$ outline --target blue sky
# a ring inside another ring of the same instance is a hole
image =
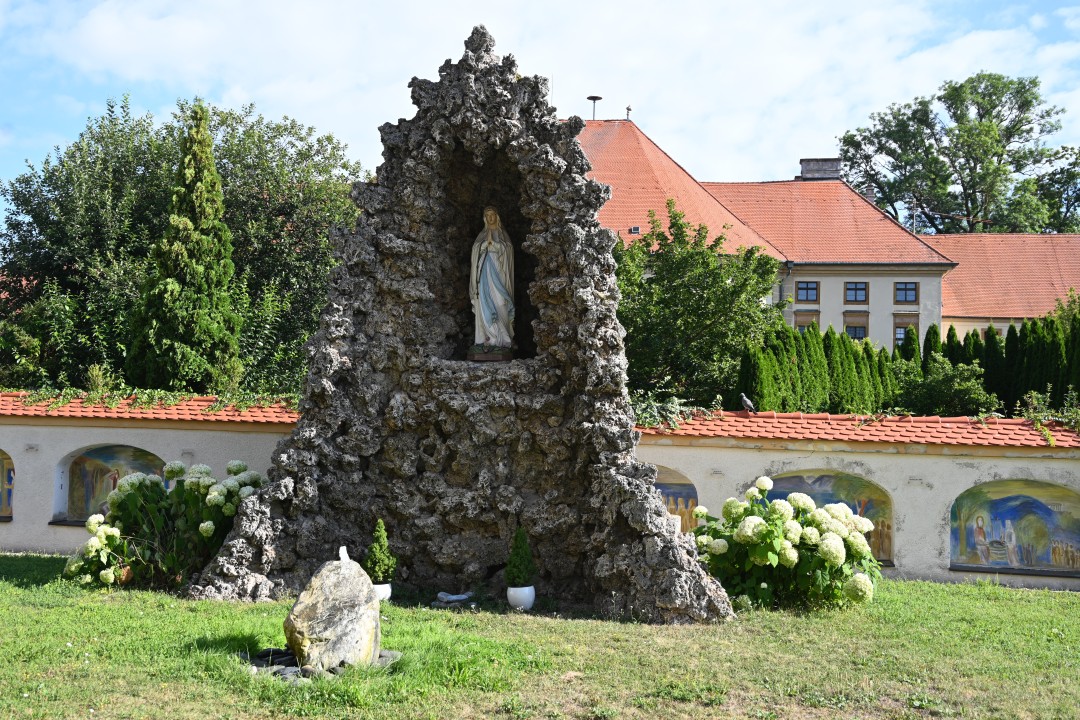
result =
[[[179,98],[201,97],[231,108],[250,101],[267,117],[289,116],[348,142],[350,155],[373,171],[381,159],[377,127],[413,113],[406,84],[413,75],[433,79],[445,58],[459,59],[472,25],[484,23],[496,39],[496,53],[516,55],[521,73],[550,77],[558,115],[592,116],[588,95],[601,95],[597,118],[623,118],[631,105],[631,119],[699,180],[787,180],[798,172],[798,158],[834,156],[838,134],[867,123],[870,112],[932,92],[946,79],[960,80],[977,71],[1040,77],[1048,101],[1067,110],[1057,144],[1080,144],[1080,2],[977,0],[690,1],[638,2],[380,2],[186,0],[182,3],[153,0],[58,1],[0,0],[0,180],[9,180],[24,170],[26,159],[38,165],[55,146],[74,142],[89,117],[102,114],[107,99],[130,95],[133,108],[167,118]]]

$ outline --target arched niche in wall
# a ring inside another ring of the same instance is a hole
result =
[[[0,449],[0,522],[13,520],[13,498],[15,477],[14,470],[14,466],[11,457],[4,451]]]
[[[987,482],[970,488],[958,496],[952,505],[950,529],[950,568],[955,570],[1080,577],[1080,492],[1058,484],[1025,479],[1009,479]]]
[[[657,465],[657,477],[655,486],[660,492],[669,513],[680,518],[682,532],[688,532],[698,525],[698,520],[692,517],[692,512],[698,503],[698,496],[697,491],[691,480],[681,473],[665,466]]]
[[[891,564],[893,545],[893,502],[888,492],[878,485],[860,476],[828,469],[815,469],[789,472],[773,476],[774,488],[770,495],[771,499],[782,498],[793,492],[800,492],[809,495],[819,507],[831,503],[845,503],[857,514],[873,521],[876,527],[867,537],[875,558],[884,563]]]
[[[84,520],[94,513],[100,512],[108,496],[122,477],[137,472],[162,476],[164,463],[158,456],[148,451],[128,445],[100,445],[79,450],[69,454],[60,463],[54,512],[55,519],[75,522]]]

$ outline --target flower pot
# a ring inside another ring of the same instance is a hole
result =
[[[516,610],[527,610],[531,609],[535,600],[535,586],[526,586],[524,587],[507,587],[507,599],[511,607]]]
[[[391,596],[392,588],[390,583],[383,584],[373,584],[374,591],[379,601],[389,600]]]

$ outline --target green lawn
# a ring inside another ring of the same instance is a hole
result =
[[[265,718],[287,716],[339,718],[922,718],[1075,718],[1080,716],[1080,593],[1011,590],[988,584],[951,586],[917,582],[883,582],[873,604],[852,610],[807,614],[757,612],[723,625],[668,627],[493,611],[465,614],[384,603],[383,646],[404,652],[404,659],[389,671],[351,671],[339,679],[294,687],[269,678],[251,677],[235,653],[283,645],[282,623],[288,604],[235,604],[184,601],[159,592],[87,591],[58,578],[64,558],[0,555],[0,607],[9,629],[0,640],[0,718]]]

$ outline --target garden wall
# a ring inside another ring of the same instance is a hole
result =
[[[716,420],[684,422],[674,431],[645,430],[638,447],[639,459],[658,465],[658,482],[671,511],[684,517],[684,528],[692,505],[699,503],[718,513],[726,497],[742,494],[758,475],[771,475],[778,485],[772,496],[796,490],[816,495],[820,501],[844,501],[879,525],[870,542],[891,576],[946,581],[995,578],[1006,585],[1080,589],[1080,438],[1074,433],[1051,425],[1054,446],[1026,420],[989,420],[984,423],[966,418],[891,418],[878,421],[842,416],[765,413],[728,413]]]

